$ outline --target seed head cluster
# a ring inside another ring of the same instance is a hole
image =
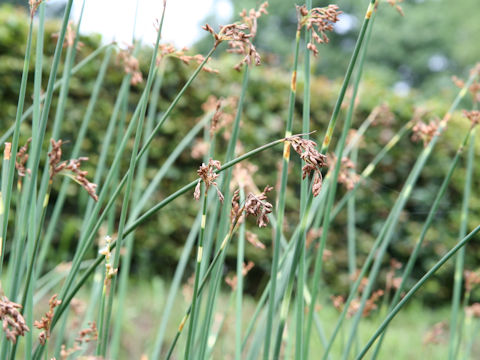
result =
[[[250,192],[246,197],[244,204],[241,207],[240,203],[239,190],[235,190],[232,200],[231,218],[233,223],[241,221],[244,214],[247,216],[251,215],[257,218],[257,224],[260,228],[268,225],[269,221],[268,216],[273,210],[273,205],[267,201],[267,194],[274,188],[270,186],[266,186],[262,192],[258,196]]]
[[[471,124],[472,128],[480,123],[480,111],[476,110],[468,111],[463,111],[464,116],[470,120]]]
[[[19,310],[21,309],[21,305],[13,302],[4,296],[0,300],[0,318],[2,321],[2,328],[5,333],[6,339],[10,341],[15,344],[18,336],[24,336],[29,330],[24,319]]]
[[[130,79],[131,84],[135,86],[143,82],[143,77],[140,68],[139,62],[137,58],[133,54],[133,46],[128,46],[127,49],[119,51],[117,59],[123,66],[125,74],[131,74],[131,81]]]
[[[321,169],[327,166],[327,157],[319,152],[317,149],[317,144],[313,141],[308,139],[304,139],[298,136],[293,136],[285,139],[287,141],[291,144],[294,150],[299,154],[301,159],[305,161],[305,164],[302,169],[302,176],[304,180],[308,176],[310,176],[313,172],[313,177],[312,192],[314,196],[318,196],[321,190],[323,178],[322,176]]]
[[[26,168],[27,161],[29,156],[27,152],[28,152],[28,148],[32,138],[29,138],[23,146],[18,150],[16,158],[15,166],[20,177],[25,177],[26,173],[30,173],[30,170]]]
[[[189,50],[186,46],[180,50],[176,49],[172,44],[160,44],[158,49],[158,53],[156,61],[157,67],[163,59],[170,57],[176,58],[185,64],[188,65],[193,62],[199,64],[201,64],[205,59],[204,55],[198,54],[192,55],[188,55],[185,53]],[[218,73],[218,70],[212,68],[205,65],[202,69],[203,71],[211,73]]]
[[[425,148],[429,144],[433,137],[438,134],[439,120],[435,119],[436,120],[431,120],[428,124],[422,121],[423,120],[418,120],[416,124],[412,127],[413,134],[411,138],[415,142],[423,141]]]
[[[248,13],[244,9],[240,14],[244,23],[234,23],[222,26],[217,34],[209,24],[207,24],[201,28],[211,33],[215,41],[214,46],[217,47],[221,42],[228,41],[228,52],[244,55],[242,60],[235,66],[235,69],[240,70],[244,63],[249,65],[253,62],[256,66],[260,65],[261,59],[252,41],[257,32],[257,19],[263,15],[261,14],[267,14],[267,9],[268,3],[266,2],[259,6],[259,10],[251,9]]]
[[[224,197],[219,189],[217,184],[215,181],[219,176],[215,171],[221,169],[221,163],[217,160],[209,159],[208,164],[202,163],[197,173],[201,180],[196,185],[194,193],[194,198],[199,201],[201,193],[200,187],[201,189],[201,181],[205,183],[206,188],[205,192],[207,192],[210,186],[214,186],[217,192],[219,200],[223,203]]]
[[[43,346],[50,337],[50,329],[52,320],[54,315],[54,311],[56,307],[60,305],[62,301],[57,299],[57,293],[50,298],[49,303],[49,309],[44,318],[43,316],[40,321],[35,321],[34,326],[39,329],[43,329],[39,336],[39,341]]]
[[[80,169],[82,161],[88,161],[89,157],[81,157],[77,159],[71,159],[67,161],[61,161],[63,140],[56,141],[51,139],[52,150],[48,153],[50,169],[50,179],[52,179],[55,175],[60,173],[67,174],[73,174],[73,180],[80,184],[95,201],[99,201],[96,192],[97,185],[88,181],[86,175],[89,173]]]
[[[319,7],[308,10],[305,5],[297,7],[297,9],[299,16],[299,29],[305,26],[307,29],[312,31],[312,40],[314,41],[307,44],[308,49],[313,52],[314,56],[318,55],[319,52],[315,44],[329,43],[329,39],[325,33],[333,30],[333,24],[339,21],[339,16],[342,12],[338,10],[338,6],[332,4],[325,7]]]
[[[65,48],[71,47],[74,45],[77,34],[76,30],[75,30],[73,21],[69,21],[68,25],[67,25],[63,46]],[[77,41],[76,50],[80,50],[84,45],[81,41]],[[54,39],[58,39],[59,35],[59,33],[54,33],[56,34],[52,34],[52,38]]]
[[[340,165],[340,169],[338,177],[338,183],[343,184],[347,190],[352,190],[360,179],[360,177],[355,171],[355,164],[347,157],[343,157]],[[337,160],[337,158],[334,154],[330,154],[328,158],[329,168],[332,169],[334,168]]]

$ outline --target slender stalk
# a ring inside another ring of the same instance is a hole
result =
[[[366,33],[369,26],[372,15],[374,13],[375,3],[378,0],[370,0],[360,31],[354,50],[343,81],[339,96],[338,97],[323,141],[321,149],[321,153],[325,154],[327,151],[331,141],[343,100],[354,68]]]
[[[350,304],[355,296],[361,281],[367,270],[370,266],[375,256],[377,256],[376,267],[371,273],[371,278],[368,285],[372,286],[372,281],[376,276],[381,259],[393,234],[395,222],[397,221],[402,210],[424,165],[445,127],[462,98],[466,95],[468,88],[476,77],[476,74],[472,74],[453,102],[449,109],[440,123],[438,130],[428,145],[423,150],[417,160],[408,177],[394,206],[375,241],[370,252],[365,261],[345,303],[342,312],[328,344],[324,357],[328,354],[338,333]],[[361,314],[363,308],[369,291],[370,290],[366,289],[358,313]],[[357,319],[357,325],[352,326],[351,333],[353,335],[355,329],[358,324],[358,317]],[[382,245],[378,254],[377,251],[378,248]]]
[[[457,151],[455,156],[451,163],[450,167],[438,191],[430,210],[414,249],[411,254],[402,276],[401,282],[395,293],[390,305],[389,310],[390,312],[398,302],[401,297],[401,295],[405,288],[406,283],[410,275],[416,260],[423,244],[423,242],[438,210],[438,208],[456,167],[459,161],[461,155],[471,135],[471,130],[469,130]],[[385,331],[378,342],[374,353],[373,358],[377,357],[385,335]]]
[[[457,334],[458,322],[458,314],[460,311],[460,301],[462,285],[464,265],[465,248],[462,248],[456,256],[456,261],[454,277],[454,286],[452,300],[452,309],[450,325],[450,333],[448,358],[451,360],[457,358],[457,353],[455,352],[456,344],[461,342],[461,338],[460,334]],[[459,239],[463,238],[467,232],[469,207],[471,195],[475,146],[475,140],[476,126],[472,132],[468,153],[467,166],[463,196],[460,228],[459,233]]]
[[[239,233],[238,245],[237,252],[237,266],[236,273],[237,278],[236,289],[236,306],[235,329],[235,360],[241,360],[242,348],[242,323],[243,319],[242,314],[243,290],[243,266],[244,262],[245,242],[245,221],[240,224]],[[245,200],[245,195],[244,190],[241,186],[240,191],[240,203],[243,203]]]
[[[273,326],[273,319],[275,311],[275,301],[278,266],[280,251],[280,241],[284,218],[285,208],[286,189],[288,178],[288,168],[290,160],[290,144],[285,141],[283,155],[281,175],[281,181],[277,205],[277,210],[275,236],[273,243],[273,254],[270,279],[271,279],[270,291],[264,348],[263,359],[268,360],[269,356],[272,328]],[[301,28],[299,25],[296,32],[296,39],[290,91],[288,110],[288,114],[285,131],[285,139],[292,135],[296,87],[297,71],[298,63]]]
[[[204,184],[205,192],[204,190],[202,209],[202,218],[199,237],[197,251],[196,266],[195,273],[195,277],[192,301],[191,310],[191,317],[190,324],[188,332],[187,341],[185,351],[185,359],[190,359],[190,353],[192,350],[192,342],[195,337],[195,330],[194,325],[197,314],[197,305],[198,291],[200,279],[200,266],[202,261],[203,253],[203,247],[205,232],[206,220],[207,206],[208,186]]]
[[[306,351],[304,347],[304,316],[305,310],[304,297],[306,269],[305,257],[306,245],[306,233],[304,230],[299,238],[301,248],[297,278],[296,303],[296,315],[295,358],[299,360],[305,359]],[[310,71],[310,60],[311,56],[307,45],[311,42],[312,36],[311,30],[307,29],[305,32],[304,57],[304,94],[302,114],[302,133],[309,133],[310,129]],[[300,218],[304,217],[303,209],[306,209],[306,205],[308,193],[308,188],[309,182],[307,178],[301,180],[301,184],[300,209],[301,209]],[[305,4],[308,11],[312,8],[312,0],[306,0]],[[302,159],[302,168],[307,164]],[[311,335],[307,333],[305,336],[308,337]]]
[[[411,289],[394,308],[383,321],[379,327],[361,351],[356,357],[355,360],[361,360],[376,340],[383,332],[389,324],[398,313],[412,297],[424,284],[428,280],[454,255],[472,239],[480,230],[480,225],[479,225],[460,241],[435,264]]]
[[[12,142],[8,159],[14,158],[12,162],[11,160],[8,165],[7,182],[5,188],[2,180],[2,191],[4,202],[3,206],[2,219],[0,238],[0,280],[2,277],[5,242],[7,234],[8,221],[9,215],[15,169],[15,160],[17,155],[19,143],[21,116],[23,111],[26,91],[31,53],[33,32],[33,15],[30,20],[30,23],[25,55],[19,94]]]
[[[139,118],[137,125],[135,138],[131,156],[128,174],[118,228],[118,240],[121,242],[129,208],[130,198],[134,176],[134,171],[137,164],[137,153],[140,146],[140,141],[142,137],[144,120],[150,91],[157,73],[156,60],[165,15],[166,5],[165,1],[163,8],[154,51],[151,58],[150,67],[146,83],[145,92],[146,96],[141,104],[141,108]],[[100,355],[105,358],[108,338],[109,328],[117,277],[112,278],[112,290],[109,295],[108,302],[106,309],[105,330],[103,334],[103,342]],[[113,265],[114,269],[118,268],[120,260],[120,251],[117,250],[114,255],[114,260]],[[145,153],[147,148],[146,147],[144,153]]]

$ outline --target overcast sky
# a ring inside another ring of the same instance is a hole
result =
[[[189,46],[201,36],[201,29],[202,23],[209,14],[216,13],[217,19],[226,21],[230,19],[233,8],[229,0],[167,0],[167,9],[162,34],[162,42],[172,42],[178,47]],[[84,13],[80,31],[84,33],[96,32],[102,34],[105,41],[115,40],[120,43],[124,42],[131,43],[133,31],[137,0],[86,0]],[[163,0],[138,0],[138,7],[135,37],[142,38],[145,43],[154,43],[156,35],[153,25],[155,20],[160,18],[163,4]],[[72,16],[76,23],[81,13],[82,0],[74,0]]]

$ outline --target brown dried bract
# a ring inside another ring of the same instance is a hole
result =
[[[81,185],[94,200],[99,201],[96,192],[97,185],[88,181],[86,176],[89,172],[81,170],[81,162],[88,161],[88,157],[81,157],[77,159],[71,159],[67,161],[61,161],[63,140],[56,141],[51,139],[52,150],[48,153],[50,170],[50,180],[57,174],[61,173],[66,175],[71,174],[74,181]]]
[[[302,176],[304,180],[308,176],[310,176],[313,172],[313,179],[312,192],[314,196],[318,196],[321,189],[323,179],[321,171],[322,168],[327,166],[327,158],[316,149],[317,145],[314,141],[302,138],[298,136],[285,137],[285,141],[288,141],[292,146],[295,151],[299,154],[301,159],[305,161],[305,164],[302,169]]]
[[[45,345],[46,340],[50,338],[50,328],[51,324],[54,314],[54,309],[62,303],[62,301],[57,299],[57,293],[50,298],[49,303],[49,312],[45,313],[45,317],[42,317],[40,321],[34,321],[34,326],[39,329],[43,329],[39,336],[39,340],[40,344]]]
[[[202,180],[205,184],[206,187],[205,192],[206,194],[210,186],[214,186],[217,192],[220,201],[223,203],[224,199],[223,195],[219,189],[217,184],[215,181],[219,176],[215,171],[221,169],[221,163],[217,160],[210,159],[207,165],[203,163],[202,164],[197,172],[197,173],[201,180],[197,184],[195,188],[194,194],[194,198],[198,200],[200,199],[201,191],[200,189]]]
[[[5,333],[6,339],[10,341],[15,344],[18,336],[24,336],[29,330],[24,319],[19,310],[22,308],[20,304],[15,303],[11,301],[6,297],[2,296],[0,300],[0,318],[2,321],[2,328]]]
[[[314,40],[306,45],[308,49],[313,52],[314,56],[318,55],[319,52],[315,44],[329,43],[329,39],[326,34],[327,31],[333,31],[333,24],[340,20],[338,17],[342,12],[338,10],[338,6],[332,4],[325,7],[319,7],[308,10],[306,6],[297,6],[297,10],[299,17],[298,29],[300,29],[305,26],[307,29],[312,31],[312,40]]]
[[[26,175],[27,173],[30,174],[30,170],[25,167],[27,163],[29,156],[27,152],[28,151],[28,147],[32,139],[33,138],[29,138],[24,145],[18,150],[15,163],[16,170],[17,168],[18,175],[22,177]]]

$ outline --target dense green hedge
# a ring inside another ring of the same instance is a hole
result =
[[[358,193],[357,201],[358,249],[361,255],[367,253],[423,144],[413,144],[408,136],[389,154]],[[198,207],[191,195],[184,195],[137,230],[133,272],[156,273],[169,277],[173,270]],[[220,55],[211,65],[219,70],[219,75],[202,73],[180,102],[172,115],[152,144],[147,175],[150,179],[168,155],[202,114],[201,104],[212,94],[218,97],[239,96],[241,75],[231,68],[236,59],[226,55]],[[262,67],[252,69],[240,136],[243,147],[248,150],[282,136],[289,88],[289,73],[283,69],[269,64],[267,59]],[[418,182],[406,209],[389,251],[389,255],[405,263],[412,249],[437,190],[447,169],[448,159],[452,157],[468,126],[467,121],[457,114],[452,120]],[[5,131],[13,122],[15,114],[28,27],[26,15],[10,7],[1,7],[0,14],[0,124]],[[388,140],[412,116],[417,96],[414,90],[409,97],[398,97],[390,89],[389,80],[368,71],[365,75],[355,116],[355,126],[359,125],[376,105],[387,102],[397,118],[392,128],[378,126],[370,129],[360,150],[358,169],[363,169]],[[438,257],[454,244],[457,238],[464,169],[463,164],[456,173],[439,211],[413,275],[417,277],[424,273]],[[113,59],[100,95],[82,152],[96,162],[103,136],[123,74],[121,66]],[[85,110],[102,57],[96,59],[72,78],[62,136],[63,140],[73,140]],[[72,186],[58,230],[54,240],[58,251],[49,257],[50,267],[68,258],[78,236],[80,216],[83,212],[84,198],[76,196],[78,189]],[[347,288],[346,213],[341,213],[326,246],[335,254],[326,264],[327,280],[337,293],[345,292]],[[340,79],[334,80],[323,77],[314,77],[312,83],[312,129],[317,130],[316,137],[322,136],[340,86]],[[192,158],[189,149],[180,156],[151,201],[152,205],[193,179],[200,161]],[[161,90],[158,111],[163,111],[194,69],[169,59]],[[282,150],[279,146],[262,154],[252,160],[259,168],[254,177],[259,187],[276,182],[275,172]],[[422,293],[427,302],[449,298],[452,284],[453,264],[449,263],[437,276],[435,281],[428,282]],[[268,269],[271,254],[269,231],[258,232],[270,250],[263,252],[252,247],[246,248],[246,258],[254,261],[256,265],[251,276],[262,280],[264,269]],[[299,176],[293,175],[287,198],[287,232],[291,232],[297,221],[299,201]],[[426,104],[421,104],[430,110],[429,117],[441,117],[455,96],[456,89],[452,85]],[[476,167],[471,204],[470,229],[480,222],[480,199],[478,195],[480,167]],[[48,22],[46,32],[44,71],[45,87],[55,43],[49,38],[59,26],[56,22]],[[101,44],[99,36],[81,37],[85,45],[79,50],[76,63]],[[300,73],[294,130],[299,132],[302,103],[302,77]],[[467,253],[467,269],[477,265],[480,252],[478,244],[471,244]],[[141,90],[141,86],[132,88],[128,118],[134,109]],[[142,71],[146,73],[150,49],[144,48],[140,56]],[[30,124],[30,119],[22,127],[22,140],[29,138]],[[27,96],[27,106],[31,103],[33,80],[30,75]],[[217,150],[220,155],[225,148],[225,140],[219,135]],[[248,285],[251,291],[255,293],[259,281]],[[296,158],[293,165],[296,175],[300,165]],[[234,268],[234,257],[228,260],[229,270]],[[55,98],[51,114],[55,113]],[[232,255],[235,250],[234,246],[230,250]]]

